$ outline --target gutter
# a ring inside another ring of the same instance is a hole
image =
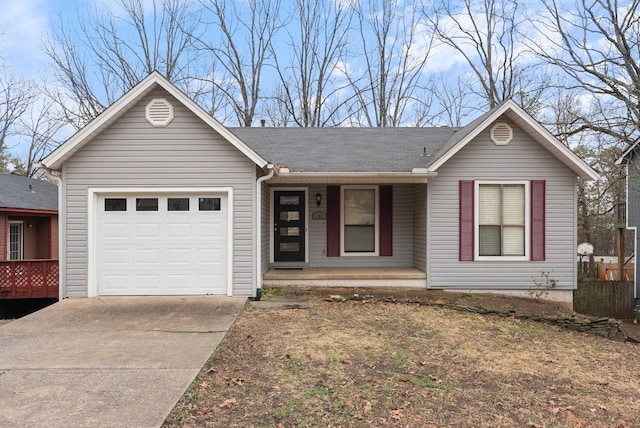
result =
[[[274,175],[275,169],[273,164],[268,164],[267,168],[270,172],[266,175],[258,178],[256,182],[256,209],[255,220],[256,240],[258,245],[255,246],[256,250],[255,261],[256,259],[256,295],[254,298],[255,302],[261,300],[262,291],[261,252],[262,245],[261,232],[262,195],[262,184],[263,182],[271,179]]]

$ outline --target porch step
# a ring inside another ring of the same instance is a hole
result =
[[[263,285],[268,286],[300,285],[319,286],[371,286],[426,287],[426,273],[414,268],[304,268],[300,270],[286,270],[268,269],[263,278]]]

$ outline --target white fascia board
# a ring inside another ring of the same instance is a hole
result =
[[[275,177],[268,181],[275,183],[374,183],[378,184],[383,183],[426,183],[429,178],[435,177],[438,174],[434,172],[415,173],[411,172],[390,172],[368,173],[356,172],[295,172],[283,173],[281,169]]]
[[[583,179],[588,180],[598,180],[599,174],[595,171],[579,157],[563,144],[544,127],[540,124],[528,114],[512,100],[508,100],[487,117],[486,119],[455,145],[446,153],[434,162],[427,170],[434,172],[451,158],[488,127],[492,123],[505,113],[509,111],[514,114],[530,128],[536,135],[532,135],[538,142],[551,148],[551,152]]]
[[[267,165],[267,161],[260,156],[226,128],[222,124],[212,117],[193,101],[157,72],[153,72],[115,102],[104,111],[40,162],[46,167],[57,171],[63,162],[83,146],[94,136],[112,123],[157,85],[164,89],[230,143],[261,168]]]

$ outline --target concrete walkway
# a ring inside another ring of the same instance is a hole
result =
[[[197,297],[118,297],[83,299],[67,299],[26,317],[0,326],[0,427],[159,427],[192,381],[241,311],[246,299],[208,296]]]

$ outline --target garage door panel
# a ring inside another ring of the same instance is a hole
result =
[[[219,222],[211,222],[207,223],[201,223],[198,228],[198,235],[202,237],[213,238],[221,236],[223,229],[223,225]]]
[[[130,255],[128,249],[112,249],[106,248],[103,250],[104,262],[105,265],[111,265],[120,266],[127,265],[130,261]]]
[[[137,290],[142,291],[152,292],[161,291],[161,276],[158,274],[152,274],[148,273],[146,274],[139,274],[135,275],[135,283]]]
[[[196,294],[227,294],[227,236],[228,220],[226,210],[226,194],[215,194],[210,197],[220,198],[222,210],[200,211],[197,196],[171,195],[155,195],[151,193],[140,196],[108,196],[127,198],[127,211],[107,212],[98,208],[96,224],[96,261],[98,293],[104,295],[165,295]],[[182,197],[190,197],[189,211],[168,211],[167,197]],[[158,197],[158,211],[136,211],[135,198],[152,198]],[[98,207],[104,208],[104,197],[98,196]]]
[[[161,262],[160,254],[160,250],[156,248],[139,248],[135,250],[135,262],[142,264],[150,264],[159,265]]]
[[[129,238],[130,227],[128,222],[123,221],[118,223],[112,222],[106,223],[104,226],[104,234],[103,236],[105,240],[118,240],[124,238]]]
[[[123,274],[104,274],[103,279],[103,283],[104,291],[110,292],[125,293],[128,289],[126,284],[130,282],[129,275]]]
[[[181,249],[171,249],[167,250],[167,263],[174,265],[178,264],[183,265],[192,263],[192,252],[190,248],[185,248]]]
[[[221,266],[225,260],[223,254],[224,250],[220,248],[210,248],[206,249],[200,249],[196,251],[195,259],[198,264],[204,265],[208,265]]]
[[[178,223],[172,222],[167,224],[167,236],[170,238],[189,238],[193,236],[192,231],[192,227],[191,223]]]
[[[135,227],[134,233],[135,238],[142,239],[146,238],[157,239],[160,237],[160,225],[154,222],[150,223],[136,222]]]

